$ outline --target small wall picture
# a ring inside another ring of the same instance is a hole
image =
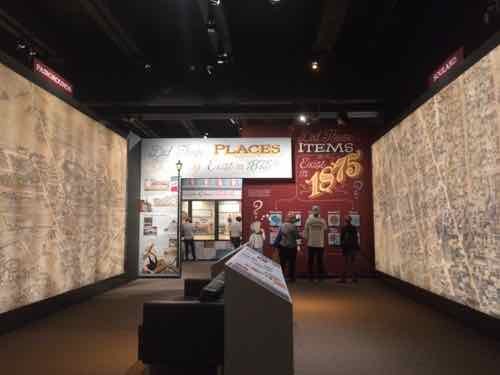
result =
[[[295,222],[293,223],[297,226],[301,226],[303,225],[302,220],[302,212],[300,211],[290,211],[289,210],[288,215],[291,215],[295,217]]]
[[[359,227],[360,225],[360,217],[359,213],[352,212],[348,215],[351,217],[351,224],[354,226]]]
[[[334,228],[332,229],[330,229],[328,233],[328,244],[331,246],[340,246],[341,244],[341,239],[340,232],[338,229]]]
[[[170,186],[169,181],[153,179],[149,178],[144,180],[144,190],[147,191],[165,191],[169,190]]]
[[[146,236],[157,236],[158,228],[155,226],[144,226],[143,235]]]
[[[340,212],[328,212],[328,217],[327,215],[328,221],[328,226],[333,227],[339,227],[341,224],[341,217]]]
[[[139,200],[139,211],[142,212],[152,212],[152,204],[146,200]]]
[[[271,211],[269,214],[269,224],[272,226],[280,226],[282,223],[282,212],[280,211]]]

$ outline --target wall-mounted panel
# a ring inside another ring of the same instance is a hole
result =
[[[373,181],[376,255],[376,267],[380,271],[459,303],[495,317],[500,317],[500,47],[497,47],[425,103],[373,145]]]
[[[127,162],[127,149],[126,140],[46,91],[4,66],[0,64],[0,314],[5,312],[119,275],[124,273],[125,206]]]

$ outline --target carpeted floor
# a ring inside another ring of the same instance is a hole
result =
[[[364,280],[358,285],[339,285],[330,280],[316,285],[300,279],[292,288],[294,303],[295,337],[295,366],[297,375],[368,374],[497,374],[500,366],[500,343],[482,336],[458,322],[402,296],[375,280]],[[140,280],[109,292],[0,337],[0,368],[2,374],[15,375],[33,374],[48,375],[136,375],[144,373],[144,367],[137,360],[137,326],[141,318],[141,306],[143,301],[182,294],[182,280]],[[186,264],[185,275],[203,277],[208,276],[209,262]]]

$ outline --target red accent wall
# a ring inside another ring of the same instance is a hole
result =
[[[328,213],[340,213],[342,226],[345,216],[352,213],[360,216],[360,225],[359,229],[361,249],[357,267],[360,274],[369,275],[374,271],[373,210],[372,195],[371,156],[370,148],[377,125],[375,120],[363,120],[339,127],[334,120],[308,126],[278,123],[271,121],[254,121],[243,124],[242,137],[288,136],[292,137],[294,150],[294,179],[286,181],[280,180],[245,180],[243,187],[243,221],[246,239],[249,235],[249,225],[256,218],[261,219],[267,237],[265,251],[268,256],[274,252],[269,243],[270,233],[278,228],[270,225],[267,215],[281,212],[283,219],[290,213],[300,213],[302,220],[301,231],[313,205],[320,206],[322,217],[328,220]],[[339,246],[328,244],[328,234],[326,240],[325,264],[330,275],[338,275],[342,269],[343,260]],[[297,258],[297,271],[299,275],[307,272],[307,251],[303,247]],[[317,187],[313,192],[314,175],[321,172],[322,190]],[[340,236],[340,226],[329,226],[330,239]],[[361,151],[360,165],[363,171],[357,176],[355,153]],[[335,171],[330,168],[341,158],[349,158],[346,163],[340,162],[334,167]],[[331,178],[335,178],[335,183],[331,185]],[[307,146],[311,144],[319,146]]]

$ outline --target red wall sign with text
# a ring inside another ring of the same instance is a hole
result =
[[[428,80],[429,87],[442,78],[453,68],[464,60],[464,51],[463,47],[461,47],[445,60],[445,62],[438,67],[430,76]]]
[[[39,60],[34,58],[33,63],[33,67],[34,71],[42,76],[47,80],[70,95],[73,95],[73,87],[71,83],[70,83]]]
[[[358,263],[358,270],[363,274],[369,274],[373,271],[374,261],[373,238],[373,218],[371,180],[371,143],[370,128],[361,129],[350,126],[337,127],[332,123],[322,123],[307,127],[291,126],[287,128],[279,127],[280,134],[272,134],[270,125],[262,126],[249,124],[244,130],[246,136],[291,136],[294,144],[294,181],[275,180],[269,181],[245,180],[243,188],[243,218],[246,238],[248,238],[250,223],[256,219],[261,220],[266,236],[265,254],[271,255],[273,251],[269,240],[277,234],[279,224],[288,215],[294,215],[298,220],[299,230],[302,230],[313,205],[319,205],[322,216],[329,224],[325,238],[325,262],[329,275],[337,275],[342,270],[343,260],[339,242],[340,227],[345,224],[345,216],[352,215],[354,224],[359,225],[361,252]],[[297,259],[297,272],[302,273],[307,272],[307,251],[304,246]]]

